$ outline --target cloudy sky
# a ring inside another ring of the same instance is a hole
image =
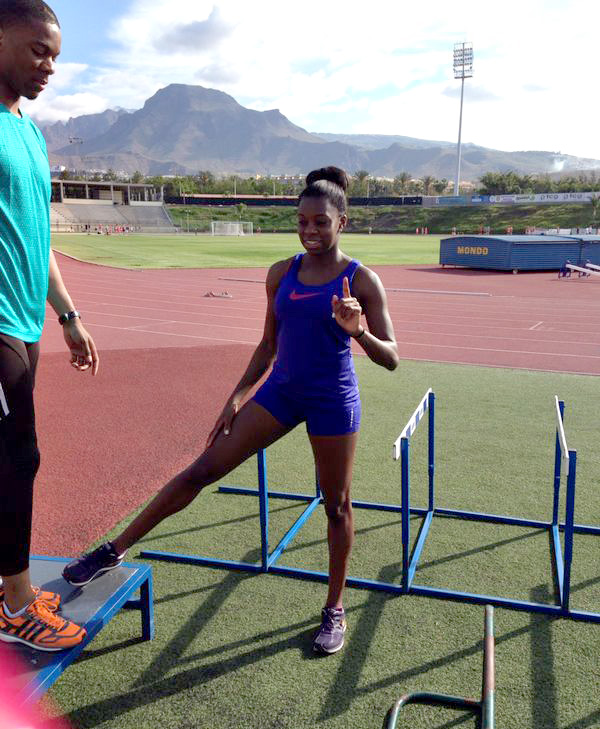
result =
[[[38,100],[23,107],[40,121],[54,121],[118,106],[134,110],[160,88],[174,82],[200,85],[225,91],[246,107],[258,110],[277,108],[293,122],[313,132],[400,134],[427,139],[454,141],[458,136],[460,82],[453,78],[452,53],[455,42],[472,41],[474,49],[474,77],[466,81],[462,140],[501,150],[545,150],[600,159],[597,47],[600,35],[600,4],[592,0],[503,0],[499,3],[439,0],[415,3],[404,0],[255,0],[48,0],[61,21],[64,47],[51,83]]]

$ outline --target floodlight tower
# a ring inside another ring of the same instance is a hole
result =
[[[471,78],[473,74],[473,48],[472,43],[463,42],[454,44],[453,65],[455,79],[461,79],[460,115],[459,118],[459,129],[457,151],[457,162],[454,191],[454,195],[459,195],[461,156],[462,115],[463,107],[464,85],[465,78]]]
[[[79,145],[79,150],[81,162],[84,168],[83,173],[84,171],[84,179],[87,180],[87,171],[86,167],[85,158],[81,153],[81,149],[84,142],[83,138],[74,136],[69,136],[69,144]]]

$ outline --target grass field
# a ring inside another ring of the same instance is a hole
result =
[[[302,249],[295,233],[281,234],[264,234],[241,238],[186,234],[157,236],[153,235],[107,236],[75,234],[52,234],[52,245],[54,249],[86,261],[121,267],[141,268],[215,268],[238,267],[267,267],[276,261],[290,256]],[[425,263],[437,263],[439,259],[439,236],[426,236],[386,234],[375,235],[347,234],[342,237],[342,247],[345,252],[368,265],[393,265]]]
[[[139,615],[131,610],[118,615],[50,691],[76,727],[190,729],[336,729],[380,727],[386,710],[401,693],[418,689],[473,696],[480,692],[483,608],[418,597],[401,597],[349,589],[346,597],[349,625],[346,648],[334,657],[314,658],[309,645],[325,595],[325,586],[272,575],[251,576],[243,573],[153,562],[157,633],[154,642],[139,642]],[[598,413],[590,377],[404,361],[392,375],[361,357],[356,362],[363,399],[363,429],[357,455],[353,489],[356,499],[398,503],[399,465],[391,460],[391,445],[427,388],[432,385],[437,395],[437,499],[442,506],[549,519],[551,512],[554,430],[553,394],[566,400],[566,430],[569,447],[578,450],[578,496],[576,519],[583,523],[600,524],[600,501],[598,497]],[[600,726],[600,626],[496,609],[497,727],[528,729],[590,729]],[[434,521],[415,582],[547,602],[552,599],[553,586],[548,535],[540,530],[439,519]],[[137,546],[255,561],[259,542],[258,503],[253,497],[218,495],[212,486],[187,510],[165,522]],[[400,567],[400,515],[360,510],[356,512],[356,539],[350,574],[397,581]],[[306,437],[301,427],[268,450],[269,482],[273,489],[312,492],[313,466]],[[590,610],[600,609],[599,539],[579,536],[575,538],[572,607]],[[317,511],[287,550],[281,564],[326,570],[325,517]],[[455,711],[416,706],[407,708],[399,726],[415,729],[477,726],[473,720]],[[426,503],[425,423],[415,434],[413,488],[416,503]],[[271,501],[271,544],[276,544],[301,509],[291,502]],[[255,485],[256,463],[251,460],[228,477],[227,484]],[[137,560],[138,547],[128,557]]]

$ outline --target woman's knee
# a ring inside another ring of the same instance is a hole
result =
[[[329,520],[334,523],[338,523],[348,518],[352,510],[351,501],[349,495],[345,494],[341,494],[338,496],[330,499],[326,499],[325,504],[325,512],[328,519]]]
[[[226,474],[226,470],[209,454],[205,453],[179,475],[187,489],[188,488],[197,492],[218,480]]]

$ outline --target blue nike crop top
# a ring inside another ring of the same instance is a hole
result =
[[[354,276],[361,263],[353,259],[348,265],[334,280],[319,286],[305,285],[298,280],[298,274],[304,254],[297,254],[288,271],[281,280],[275,298],[275,313],[277,325],[277,353],[270,380],[278,384],[287,386],[292,394],[310,398],[319,398],[351,400],[358,398],[358,384],[352,357],[350,337],[332,317],[331,298],[335,294],[342,298],[343,277],[348,277],[351,289]]]

